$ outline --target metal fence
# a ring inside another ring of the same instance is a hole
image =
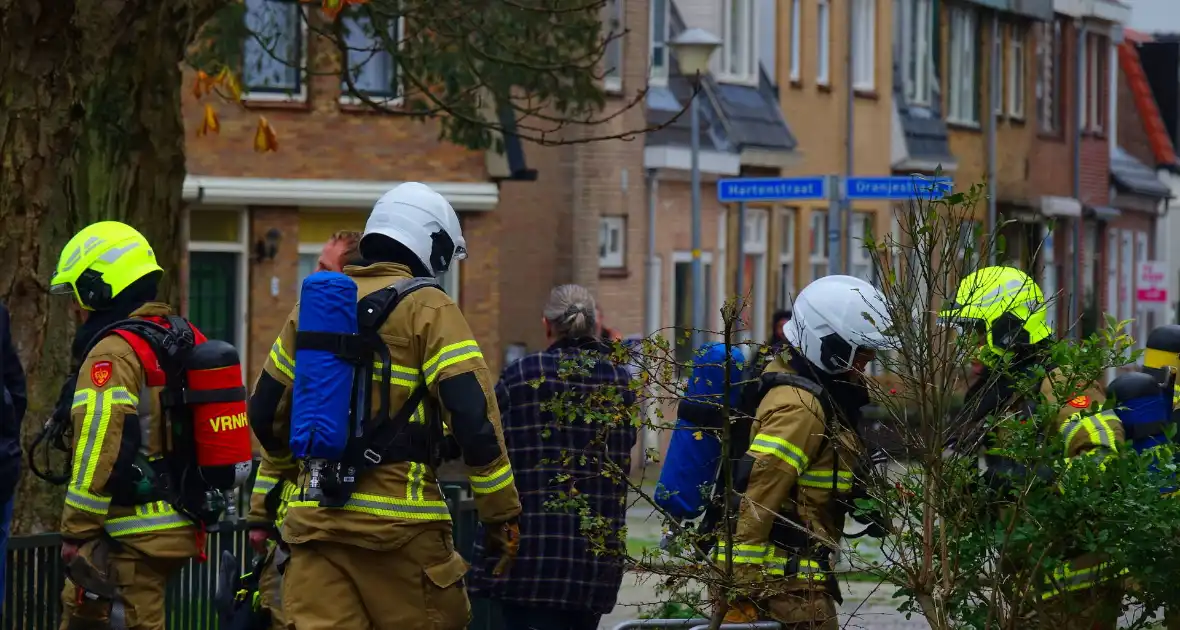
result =
[[[0,612],[0,628],[28,630],[56,630],[60,622],[60,596],[64,586],[64,568],[60,556],[60,536],[55,533],[11,538],[8,545],[4,604]],[[223,522],[218,531],[208,534],[206,563],[189,562],[168,585],[165,598],[166,626],[170,630],[218,630],[219,624],[213,603],[222,551],[231,550],[242,565],[237,568],[243,572],[253,556],[244,519]],[[443,484],[444,495],[452,513],[456,549],[469,561],[474,547],[477,516],[466,484]],[[501,626],[483,606],[477,605],[469,629],[474,630],[496,630]]]

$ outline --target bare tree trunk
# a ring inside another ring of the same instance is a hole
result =
[[[146,234],[165,273],[161,298],[176,303],[178,285],[180,194],[185,171],[183,122],[180,117],[181,61],[199,26],[228,0],[102,2],[97,0],[0,0],[0,296],[12,311],[14,340],[26,371],[30,389],[30,405],[23,432],[25,451],[51,409],[70,364],[69,349],[74,327],[67,298],[51,299],[46,290],[61,249],[72,233],[89,223],[110,218],[127,222]],[[60,491],[26,473],[18,492],[13,527],[19,533],[56,529],[60,510]]]

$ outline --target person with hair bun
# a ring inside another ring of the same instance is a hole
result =
[[[602,615],[613,610],[624,571],[619,553],[625,548],[625,541],[616,535],[625,530],[625,485],[604,474],[614,466],[626,472],[630,467],[630,454],[638,434],[629,417],[636,401],[627,368],[610,361],[610,347],[602,338],[595,299],[585,287],[571,284],[554,287],[541,317],[550,345],[546,350],[526,356],[507,366],[495,388],[507,447],[522,504],[520,545],[513,573],[498,578],[492,574],[495,557],[485,557],[482,546],[477,543],[469,579],[469,594],[496,601],[508,628],[538,630],[596,630]],[[546,508],[547,501],[574,496],[611,526],[605,541],[608,553],[597,553],[580,528],[583,518],[576,509]],[[594,406],[593,413],[570,418],[565,410]],[[608,387],[622,393],[620,400],[595,395]]]

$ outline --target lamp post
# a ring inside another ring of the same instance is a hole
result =
[[[692,319],[691,346],[695,353],[701,344],[701,334],[705,324],[705,297],[701,245],[701,209],[699,156],[700,148],[699,111],[696,97],[700,91],[702,77],[708,70],[709,59],[722,42],[715,35],[699,28],[684,30],[669,42],[683,76],[692,77],[695,84],[690,104],[691,151],[692,265]]]

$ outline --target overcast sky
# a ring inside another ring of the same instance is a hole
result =
[[[1132,13],[1130,27],[1136,30],[1151,32],[1180,32],[1180,0],[1123,0],[1132,7]]]

